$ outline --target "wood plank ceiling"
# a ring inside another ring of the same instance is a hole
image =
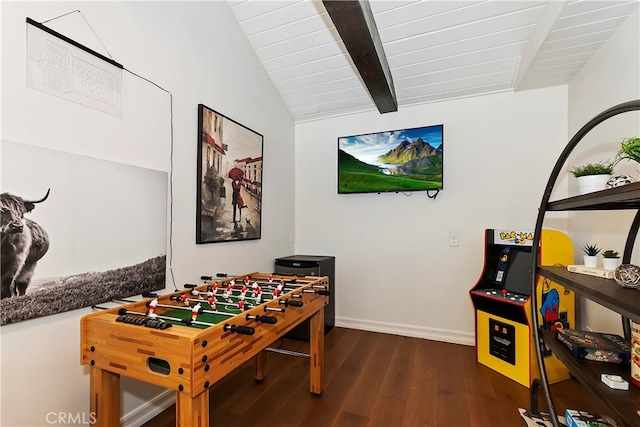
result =
[[[549,87],[568,83],[639,6],[640,0],[524,1],[472,1],[450,0],[440,1],[370,0],[370,5],[393,80],[399,110],[410,105],[492,93]],[[231,9],[296,122],[377,109],[323,3],[309,0],[243,1],[229,0]]]

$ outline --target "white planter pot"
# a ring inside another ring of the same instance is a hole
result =
[[[604,190],[606,186],[607,181],[611,178],[611,174],[601,175],[589,175],[585,176],[577,177],[578,187],[578,191],[580,195],[602,190]]]
[[[609,271],[613,271],[617,268],[619,264],[620,258],[603,258],[602,261],[603,267],[604,269]]]
[[[598,267],[598,256],[592,256],[584,255],[584,263],[585,267],[596,268]]]

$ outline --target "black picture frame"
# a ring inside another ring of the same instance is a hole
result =
[[[196,243],[200,244],[261,239],[263,147],[263,135],[202,104],[198,104],[197,182],[196,231]]]

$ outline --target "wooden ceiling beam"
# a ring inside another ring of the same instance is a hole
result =
[[[368,1],[364,0],[323,0],[324,5],[365,85],[380,114],[397,111],[397,100],[391,73]]]

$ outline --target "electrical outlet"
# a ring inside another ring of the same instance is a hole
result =
[[[453,232],[449,234],[449,246],[452,247],[458,247],[459,245],[459,238],[458,233],[455,233]]]

